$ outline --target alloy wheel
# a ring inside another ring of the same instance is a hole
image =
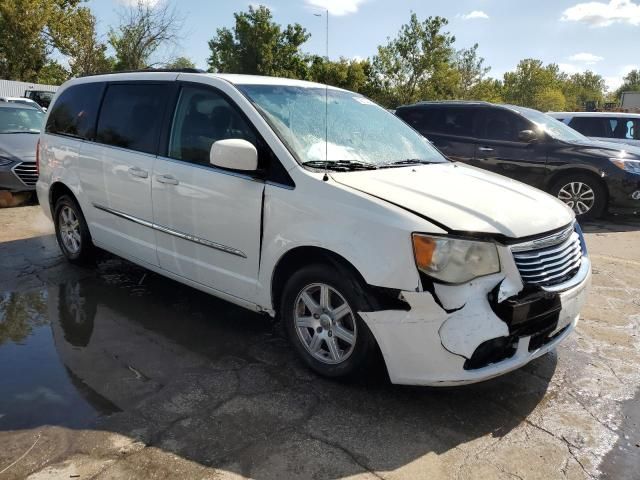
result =
[[[58,222],[60,232],[60,236],[66,250],[72,254],[77,254],[81,249],[81,243],[80,222],[74,210],[70,207],[65,205],[60,211]]]
[[[587,184],[582,182],[570,182],[562,187],[556,197],[566,204],[578,215],[583,215],[591,210],[595,203],[595,193],[591,187]]]
[[[304,287],[295,300],[294,313],[295,328],[299,338],[307,351],[316,359],[324,363],[333,364],[338,364],[346,360],[352,353],[356,344],[357,324],[353,311],[344,297],[335,288],[323,283],[315,283]]]

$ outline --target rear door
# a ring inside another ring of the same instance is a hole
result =
[[[112,82],[107,85],[97,123],[95,141],[83,145],[81,155],[86,166],[85,187],[94,209],[91,222],[91,232],[96,242],[109,250],[151,265],[158,265],[154,235],[152,227],[151,177],[158,146],[160,129],[168,98],[174,83],[158,81]]]
[[[474,163],[480,167],[540,188],[543,187],[546,174],[547,150],[546,145],[546,136],[537,130],[535,125],[516,113],[504,108],[481,108],[478,116],[476,125],[478,138]],[[530,142],[525,142],[519,139],[519,133],[524,130],[535,130],[539,135],[538,141]]]
[[[399,114],[404,120],[428,139],[446,156],[453,161],[459,161],[472,164],[474,160],[476,140],[473,135],[473,127],[477,111],[476,107],[460,106],[447,106],[441,105],[433,106],[429,105],[416,107]]]

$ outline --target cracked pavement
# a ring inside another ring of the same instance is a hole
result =
[[[553,352],[512,373],[486,383],[446,389],[391,386],[381,371],[353,384],[322,379],[303,367],[282,337],[279,327],[259,316],[152,273],[104,253],[94,269],[69,266],[60,255],[49,223],[35,206],[0,210],[0,479],[250,478],[465,479],[637,479],[640,468],[640,218],[617,217],[584,226],[594,268],[593,287],[576,332]]]

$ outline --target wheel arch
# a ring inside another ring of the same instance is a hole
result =
[[[49,191],[49,203],[51,210],[52,214],[53,214],[57,200],[64,195],[69,195],[79,205],[77,197],[74,193],[67,185],[60,181],[56,181],[50,186]]]
[[[609,189],[607,183],[604,181],[602,176],[592,169],[577,167],[569,167],[564,169],[560,169],[552,173],[548,178],[546,182],[545,189],[548,193],[551,188],[559,179],[573,175],[578,174],[590,176],[595,180],[603,187],[608,199],[609,197]]]
[[[324,264],[343,269],[351,273],[361,282],[363,286],[367,286],[367,283],[362,275],[352,263],[342,256],[330,250],[321,247],[313,246],[299,246],[291,249],[286,252],[280,257],[275,266],[271,278],[271,299],[273,308],[276,312],[279,308],[279,301],[283,292],[286,279],[299,269],[304,266],[316,263]]]

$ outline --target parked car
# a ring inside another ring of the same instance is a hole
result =
[[[25,98],[29,98],[37,103],[42,107],[46,109],[48,108],[52,100],[55,93],[51,91],[37,90],[26,90],[24,96]]]
[[[512,180],[447,160],[429,142],[396,117],[358,93],[296,80],[253,76],[194,73],[140,72],[85,77],[67,82],[57,92],[39,142],[40,176],[37,186],[39,203],[53,220],[60,249],[71,262],[87,261],[98,246],[168,277],[257,312],[279,316],[295,351],[315,372],[332,377],[354,375],[370,367],[371,360],[381,352],[393,383],[451,385],[481,381],[517,368],[551,350],[574,330],[590,279],[590,263],[581,231],[570,208],[545,193]]]
[[[0,190],[6,190],[14,192],[34,190],[37,179],[36,148],[38,137],[45,117],[41,110],[19,103],[0,103]]]
[[[640,114],[623,113],[613,112],[549,112],[548,114],[586,136],[598,140],[619,143],[640,147]]]
[[[424,102],[398,108],[396,114],[433,142],[451,160],[463,162],[518,180],[546,191],[566,203],[581,219],[601,216],[608,207],[633,211],[640,210],[640,151],[624,146],[591,140],[575,130],[536,110],[522,107],[478,102]]]
[[[0,102],[18,103],[28,105],[41,111],[46,113],[46,108],[41,107],[38,103],[30,99],[21,97],[8,97],[0,97]]]

